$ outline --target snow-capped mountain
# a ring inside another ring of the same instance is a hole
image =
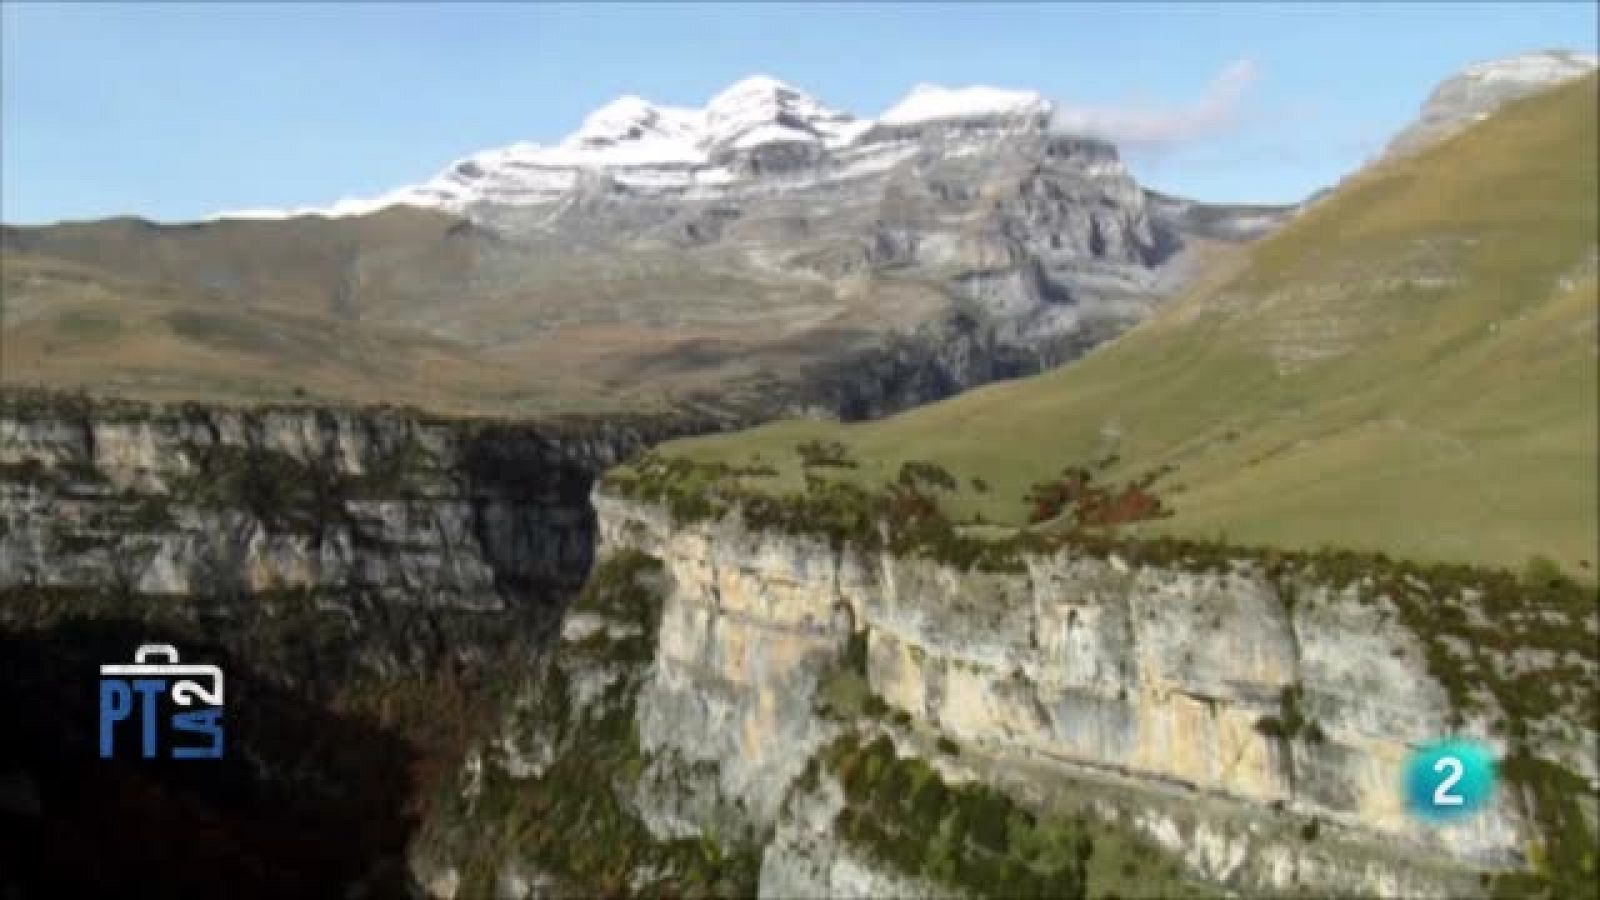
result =
[[[1296,208],[1219,205],[1159,194],[1139,184],[1109,140],[1065,131],[1058,111],[1037,92],[921,85],[875,118],[857,118],[770,77],[734,83],[694,109],[625,96],[592,111],[568,137],[549,145],[518,143],[461,158],[427,181],[320,209],[233,212],[214,222],[161,225],[130,219],[2,231],[8,269],[32,274],[7,281],[7,310],[50,310],[97,296],[120,299],[126,291],[150,291],[150,308],[177,308],[152,339],[172,368],[149,376],[162,384],[308,377],[304,363],[368,347],[360,379],[411,355],[417,396],[430,396],[453,377],[459,397],[516,405],[525,395],[620,404],[692,402],[765,414],[874,417],[993,380],[1030,373],[1075,357],[1144,318],[1155,306],[1290,217]],[[1471,69],[1440,88],[1429,107],[1443,122],[1478,114],[1480,100],[1593,69],[1592,59],[1538,54]],[[269,361],[246,376],[215,370],[239,350],[235,335],[256,336]],[[85,342],[84,372],[94,372],[102,350]],[[343,336],[319,357],[303,352],[334,334]],[[172,354],[170,340],[191,343],[195,353]],[[383,374],[386,392],[404,378]]]
[[[859,118],[827,106],[804,92],[768,76],[753,76],[731,85],[697,109],[657,105],[635,95],[623,96],[591,112],[576,131],[552,146],[523,143],[483,151],[451,164],[431,180],[366,199],[345,199],[329,207],[288,210],[242,210],[223,213],[216,218],[275,218],[311,214],[333,216],[362,215],[397,203],[462,213],[485,206],[522,206],[553,202],[585,182],[585,176],[601,173],[618,185],[640,191],[724,191],[767,176],[813,179],[849,177],[889,167],[914,150],[906,130],[924,126],[984,125],[997,130],[1046,127],[1052,105],[1036,92],[983,87],[951,88],[921,84],[876,120]]]
[[[418,366],[421,392],[456,375],[462,396],[483,396],[475,385],[494,384],[496,398],[536,389],[565,401],[695,403],[743,413],[871,417],[1068,360],[1137,322],[1214,259],[1276,227],[1288,209],[1217,206],[1154,194],[1142,188],[1106,139],[1057,132],[1050,102],[1030,91],[919,86],[875,119],[857,118],[770,77],[740,80],[692,110],[625,96],[593,110],[569,136],[551,145],[520,143],[472,154],[422,183],[317,210],[235,212],[195,226],[91,226],[92,240],[70,228],[7,235],[8,246],[41,258],[102,267],[194,300],[202,326],[180,315],[177,328],[202,343],[218,332],[274,335],[267,343],[287,351],[309,340],[303,329],[283,337],[260,309],[291,309],[323,331],[421,343],[373,353],[387,364],[420,346],[459,354],[455,366]],[[77,284],[49,282],[7,300],[25,308],[52,290],[82,295]],[[248,320],[215,326],[220,302]],[[274,360],[271,372],[303,372]]]

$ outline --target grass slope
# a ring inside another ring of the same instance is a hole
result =
[[[1597,254],[1596,81],[1594,76],[1508,106],[1487,121],[1418,155],[1365,170],[1270,239],[1255,246],[1235,270],[1189,292],[1148,322],[1077,363],[1032,379],[995,385],[886,420],[847,426],[818,422],[781,422],[740,434],[679,441],[663,451],[704,460],[773,465],[785,487],[801,482],[795,444],[814,439],[841,441],[861,463],[847,476],[873,483],[889,480],[906,459],[936,460],[956,474],[962,486],[949,502],[953,514],[1015,524],[1026,516],[1022,493],[1064,466],[1114,458],[1101,480],[1120,482],[1167,464],[1177,468],[1155,485],[1177,514],[1146,529],[1297,548],[1333,545],[1421,559],[1519,565],[1536,553],[1592,578],[1597,539],[1596,258]]]
[[[880,343],[886,331],[941,317],[951,300],[939,284],[912,278],[877,278],[843,291],[818,278],[753,268],[738,249],[637,243],[583,248],[558,235],[502,236],[443,213],[398,207],[361,217],[159,224],[126,218],[0,231],[0,385],[77,389],[148,399],[195,399],[235,403],[284,402],[306,397],[329,402],[399,402],[448,413],[525,415],[551,412],[667,409],[698,393],[721,393],[731,401],[759,400],[769,375],[790,376]]]

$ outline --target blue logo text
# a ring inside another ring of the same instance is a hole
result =
[[[99,754],[102,759],[116,756],[119,725],[136,721],[140,756],[148,760],[162,755],[162,725],[167,722],[178,737],[193,736],[193,740],[166,739],[167,755],[175,759],[217,759],[223,755],[224,740],[221,720],[223,711],[223,673],[215,665],[179,665],[177,649],[169,645],[142,645],[136,651],[134,664],[101,665],[99,688]],[[176,710],[167,715],[167,700]]]

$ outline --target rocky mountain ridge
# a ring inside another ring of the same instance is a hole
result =
[[[1595,70],[1597,63],[1596,55],[1560,50],[1546,50],[1480,62],[1469,66],[1440,84],[1428,97],[1417,120],[1409,125],[1390,141],[1382,156],[1389,157],[1411,153],[1486,118],[1502,105],[1518,98],[1582,77]]]
[[[786,181],[850,179],[884,169],[905,158],[912,149],[908,138],[925,129],[977,131],[1023,130],[1048,127],[1053,105],[1036,92],[977,87],[953,89],[922,84],[874,121],[832,109],[799,89],[760,74],[733,83],[697,109],[657,105],[635,95],[624,95],[592,111],[575,131],[554,145],[519,143],[480,152],[454,162],[428,182],[399,188],[369,200],[347,199],[327,208],[243,210],[218,214],[217,218],[271,218],[301,215],[357,216],[400,203],[472,216],[487,207],[546,204],[598,179],[638,194],[685,193],[710,197],[762,189],[758,182],[780,176]]]
[[[627,97],[596,111],[578,131],[553,149],[516,145],[465,159],[434,180],[350,213],[160,225],[129,220],[5,229],[7,383],[81,387],[164,399],[229,399],[290,399],[296,389],[333,400],[401,399],[439,409],[521,413],[579,409],[719,408],[740,416],[873,417],[1064,362],[1132,325],[1208,267],[1283,222],[1290,208],[1202,204],[1145,191],[1108,141],[1053,130],[1049,104],[1030,92],[922,89],[876,122],[853,119],[769,78],[731,86],[701,111],[675,110]]]

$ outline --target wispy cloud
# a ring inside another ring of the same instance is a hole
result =
[[[1154,149],[1188,142],[1226,131],[1238,124],[1238,112],[1244,95],[1259,76],[1259,67],[1250,59],[1241,59],[1230,64],[1209,83],[1201,97],[1192,104],[1177,107],[1115,108],[1082,106],[1066,102],[1057,102],[1052,125],[1058,131],[1103,137],[1133,149]]]

